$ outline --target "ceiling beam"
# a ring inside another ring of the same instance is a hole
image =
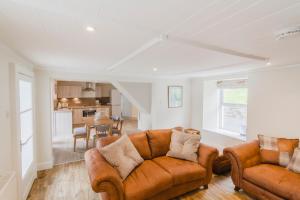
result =
[[[186,39],[184,38],[168,36],[169,37],[165,37],[170,41],[194,47],[208,50],[229,55],[245,58],[253,60],[263,61],[267,61],[270,59],[268,58],[259,56],[245,53],[229,49],[223,48],[218,46],[212,45],[205,43],[203,43],[199,41]]]
[[[106,68],[106,70],[112,71],[114,69],[118,67],[136,57],[142,53],[158,44],[163,41],[167,41],[174,42],[181,44],[212,51],[219,53],[240,57],[248,59],[266,62],[270,59],[269,58],[245,53],[237,51],[231,49],[223,48],[218,46],[200,42],[201,41],[192,40],[174,36],[166,35],[160,35],[162,36],[153,39],[146,43],[142,46],[123,58],[114,64]]]
[[[147,50],[158,44],[165,39],[161,36],[153,39],[146,43],[142,46],[131,53],[117,62],[111,66],[107,67],[106,69],[111,71],[112,70],[125,63],[142,53]]]

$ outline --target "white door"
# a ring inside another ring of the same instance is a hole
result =
[[[20,157],[21,163],[20,161],[21,169],[21,187],[22,199],[26,198],[27,195],[31,186],[36,173],[36,168],[34,164],[34,139],[33,110],[33,87],[32,78],[27,77],[23,75],[19,75],[17,80],[18,94],[18,104],[17,108],[18,118],[18,130],[20,141],[20,148],[21,154],[20,152],[21,159]]]

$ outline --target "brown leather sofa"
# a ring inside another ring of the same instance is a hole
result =
[[[102,138],[97,141],[97,147],[86,152],[85,157],[88,171],[92,187],[95,192],[100,193],[101,199],[120,200],[138,200],[142,199],[161,200],[170,199],[203,186],[207,188],[212,176],[212,165],[214,160],[218,155],[217,149],[201,144],[199,148],[199,163],[192,162],[173,158],[165,156],[169,149],[171,137],[171,130],[152,130],[130,135],[131,140],[145,161],[132,172],[123,182],[117,171],[101,155],[98,149],[115,141],[118,137],[114,136],[110,137]]]
[[[231,177],[233,182],[235,186],[235,191],[242,189],[250,195],[257,199],[268,200],[281,200],[285,199],[292,200],[300,200],[300,174],[295,173],[290,171],[283,167],[271,164],[265,164],[261,163],[259,141],[253,141],[248,143],[247,143],[233,147],[227,148],[224,149],[224,154],[228,156],[231,160],[232,166]]]

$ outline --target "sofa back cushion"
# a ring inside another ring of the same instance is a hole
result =
[[[151,154],[152,158],[158,157],[161,156],[165,156],[169,150],[171,139],[172,130],[170,129],[163,129],[159,130],[149,130],[147,133],[149,145],[151,150]]]
[[[298,145],[300,140],[296,139],[291,139],[281,138],[269,137],[261,135],[257,137],[259,138],[260,146],[261,152],[260,150],[262,164],[263,163],[278,164],[282,166],[287,166],[293,154],[294,150]]]
[[[141,132],[139,133],[131,134],[129,137],[136,148],[140,154],[143,158],[143,159],[147,160],[152,158],[151,156],[151,152],[146,132]]]
[[[137,150],[143,159],[148,160],[146,159],[151,159],[151,151],[148,142],[147,136],[145,131],[143,132],[141,132],[129,135],[129,137],[131,141],[134,145]],[[102,138],[97,141],[97,148],[100,149],[105,146],[115,141],[120,137],[118,136],[109,136],[111,137],[106,137]]]

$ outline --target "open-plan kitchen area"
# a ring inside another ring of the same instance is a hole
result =
[[[95,141],[97,138],[104,137],[111,135],[115,135],[130,134],[138,131],[138,119],[139,111],[135,106],[110,83],[78,82],[80,81],[61,81],[53,81],[52,87],[53,109],[53,130],[52,135],[53,161],[54,165],[62,164],[82,160],[84,159],[84,153],[89,149],[95,147]]]

